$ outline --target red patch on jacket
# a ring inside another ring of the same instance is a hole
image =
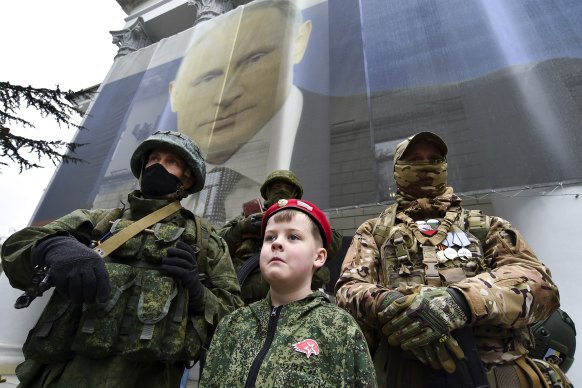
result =
[[[311,339],[306,339],[304,340],[299,342],[293,345],[295,351],[300,352],[306,354],[308,358],[313,354],[315,355],[319,355],[319,348],[318,344],[315,340]]]

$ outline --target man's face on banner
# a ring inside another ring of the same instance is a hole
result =
[[[208,162],[220,165],[257,133],[282,106],[291,88],[293,63],[300,61],[305,50],[307,39],[303,42],[299,36],[308,25],[307,38],[310,31],[310,23],[294,27],[293,15],[286,16],[280,9],[270,8],[246,9],[242,12],[233,12],[203,32],[189,50],[182,63],[177,78],[170,87],[173,111],[177,113],[179,131],[193,138],[199,145]]]

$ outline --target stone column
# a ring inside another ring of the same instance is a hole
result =
[[[213,18],[220,15],[233,9],[233,5],[231,0],[188,0],[188,5],[193,5],[196,9],[196,13],[197,15],[194,24],[195,25],[199,23]]]
[[[110,31],[113,38],[113,43],[117,45],[119,49],[114,59],[136,51],[153,43],[152,39],[146,33],[143,19],[139,17],[134,24],[126,29],[115,31]]]

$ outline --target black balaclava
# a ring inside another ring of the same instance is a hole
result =
[[[181,191],[183,185],[182,184],[179,178],[171,174],[159,163],[156,163],[144,169],[141,179],[141,192],[148,197],[161,197]]]

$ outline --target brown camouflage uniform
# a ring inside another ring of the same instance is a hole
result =
[[[420,284],[428,284],[428,273],[423,262],[421,245],[439,246],[450,230],[469,231],[469,221],[460,206],[460,200],[446,184],[446,161],[440,165],[430,166],[431,162],[423,162],[422,170],[395,167],[395,175],[412,196],[399,192],[394,223],[379,246],[374,237],[377,219],[368,220],[358,228],[343,263],[340,277],[336,286],[337,303],[353,315],[367,334],[374,358],[380,386],[400,387],[421,386],[429,381],[432,368],[423,366],[411,353],[389,345],[380,330],[382,326],[377,314],[386,307],[383,300],[390,290],[396,289],[406,294],[411,292]],[[518,386],[539,386],[541,373],[527,356],[530,339],[527,326],[546,317],[559,306],[558,290],[551,278],[550,271],[537,258],[521,234],[504,219],[496,217],[484,217],[486,234],[480,242],[468,233],[477,243],[472,247],[474,267],[469,268],[457,259],[438,264],[437,286],[448,286],[460,291],[468,303],[470,314],[469,324],[472,328],[481,359],[488,368],[494,365],[516,365],[520,379]],[[395,236],[403,237],[412,265],[400,267],[394,266],[396,255]],[[439,219],[440,224],[438,233],[431,237],[421,234],[415,220]],[[395,163],[402,156],[404,149],[398,148],[395,157]],[[428,192],[434,195],[430,198],[419,198],[419,194]],[[447,271],[450,267],[455,275],[447,278]],[[528,373],[534,370],[535,378]],[[444,179],[438,175],[445,174]]]

